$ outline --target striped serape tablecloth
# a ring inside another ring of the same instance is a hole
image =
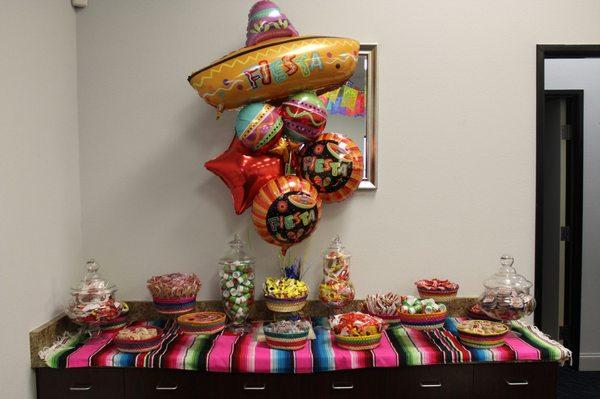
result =
[[[321,327],[327,324],[327,318],[313,318],[313,324],[316,338],[300,350],[293,352],[270,349],[265,342],[257,342],[254,333],[238,336],[225,332],[212,336],[194,336],[181,334],[175,322],[167,321],[136,322],[135,325],[150,325],[164,327],[165,337],[160,348],[144,354],[131,354],[119,352],[111,342],[114,333],[106,333],[90,338],[83,334],[73,336],[61,345],[46,353],[45,360],[48,366],[55,368],[108,367],[162,368],[219,372],[264,373],[305,373],[376,367],[388,367],[476,362],[531,361],[554,361],[562,363],[569,360],[570,352],[560,344],[549,339],[536,328],[516,322],[506,339],[505,345],[492,349],[474,349],[463,346],[456,336],[456,324],[466,318],[447,318],[445,328],[427,332],[401,328],[388,329],[382,337],[381,345],[374,350],[360,351],[349,351],[336,346],[331,331]]]

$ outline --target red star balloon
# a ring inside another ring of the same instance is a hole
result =
[[[243,145],[240,140],[234,137],[228,149],[220,155],[204,164],[205,168],[220,177],[229,188],[231,192],[234,205],[234,209],[237,214],[241,214],[251,205],[254,198],[263,185],[273,178],[283,175],[283,163],[279,157],[271,155],[254,153]]]

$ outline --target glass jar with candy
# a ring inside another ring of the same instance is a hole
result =
[[[503,255],[500,259],[501,266],[497,272],[484,281],[484,291],[478,301],[481,311],[491,318],[507,322],[513,320],[517,320],[530,314],[534,311],[536,304],[534,297],[530,293],[532,283],[523,276],[517,273],[513,266],[514,262],[514,258],[509,255]]]
[[[326,305],[330,310],[330,314],[335,314],[340,313],[342,308],[355,298],[355,293],[354,287],[350,279],[349,270],[351,255],[343,245],[339,236],[336,236],[324,253],[323,258],[323,278],[319,288],[319,297],[322,303]]]
[[[99,331],[103,325],[112,321],[119,317],[122,311],[122,303],[116,300],[115,294],[117,290],[116,286],[108,282],[99,275],[99,265],[93,258],[86,263],[86,273],[84,277],[77,286],[71,289],[71,293],[72,299],[65,311],[70,320],[79,325],[87,328],[89,332]]]
[[[254,303],[255,278],[254,271],[254,258],[248,255],[245,250],[243,242],[236,233],[233,241],[229,242],[230,248],[229,254],[219,260],[219,265],[220,289],[225,312],[230,322],[228,329],[237,334],[251,331],[251,327],[247,320]]]

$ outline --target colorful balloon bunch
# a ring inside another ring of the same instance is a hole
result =
[[[236,214],[241,214],[252,204],[252,220],[260,235],[268,242],[281,247],[283,254],[291,246],[303,240],[314,231],[322,213],[321,202],[343,201],[356,190],[362,178],[363,158],[358,146],[344,135],[337,133],[324,133],[327,121],[326,109],[319,95],[340,87],[353,75],[358,55],[359,43],[353,39],[322,36],[300,36],[287,18],[271,0],[261,0],[254,4],[249,13],[246,46],[229,54],[191,75],[188,80],[206,102],[217,109],[217,118],[224,110],[241,107],[235,123],[235,135],[228,149],[217,157],[205,163],[206,168],[221,178],[231,191]]]

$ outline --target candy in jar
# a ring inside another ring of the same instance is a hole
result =
[[[244,244],[240,239],[237,234],[230,243],[230,253],[219,261],[219,265],[220,289],[225,312],[231,323],[229,327],[230,331],[238,334],[251,331],[251,327],[247,321],[254,302],[254,291],[255,287],[254,280],[254,259],[245,253],[244,248]]]
[[[523,276],[517,273],[513,266],[514,258],[508,255],[501,256],[501,266],[497,273],[484,281],[485,289],[478,302],[480,310],[492,319],[505,321],[516,320],[528,315],[534,311],[536,303],[534,298],[530,293],[530,289],[533,284]]]
[[[335,310],[339,309],[354,299],[355,292],[353,284],[349,279],[349,268],[351,255],[347,252],[342,244],[339,236],[337,235],[325,252],[323,258],[323,274],[324,276],[319,288],[319,299],[326,305]]]
[[[104,323],[112,320],[116,318],[121,314],[122,304],[116,300],[115,295],[117,288],[100,277],[98,272],[99,266],[94,259],[90,259],[86,264],[87,273],[78,285],[78,286],[71,289],[72,301],[64,311],[70,319],[77,324],[89,327],[97,327]]]

